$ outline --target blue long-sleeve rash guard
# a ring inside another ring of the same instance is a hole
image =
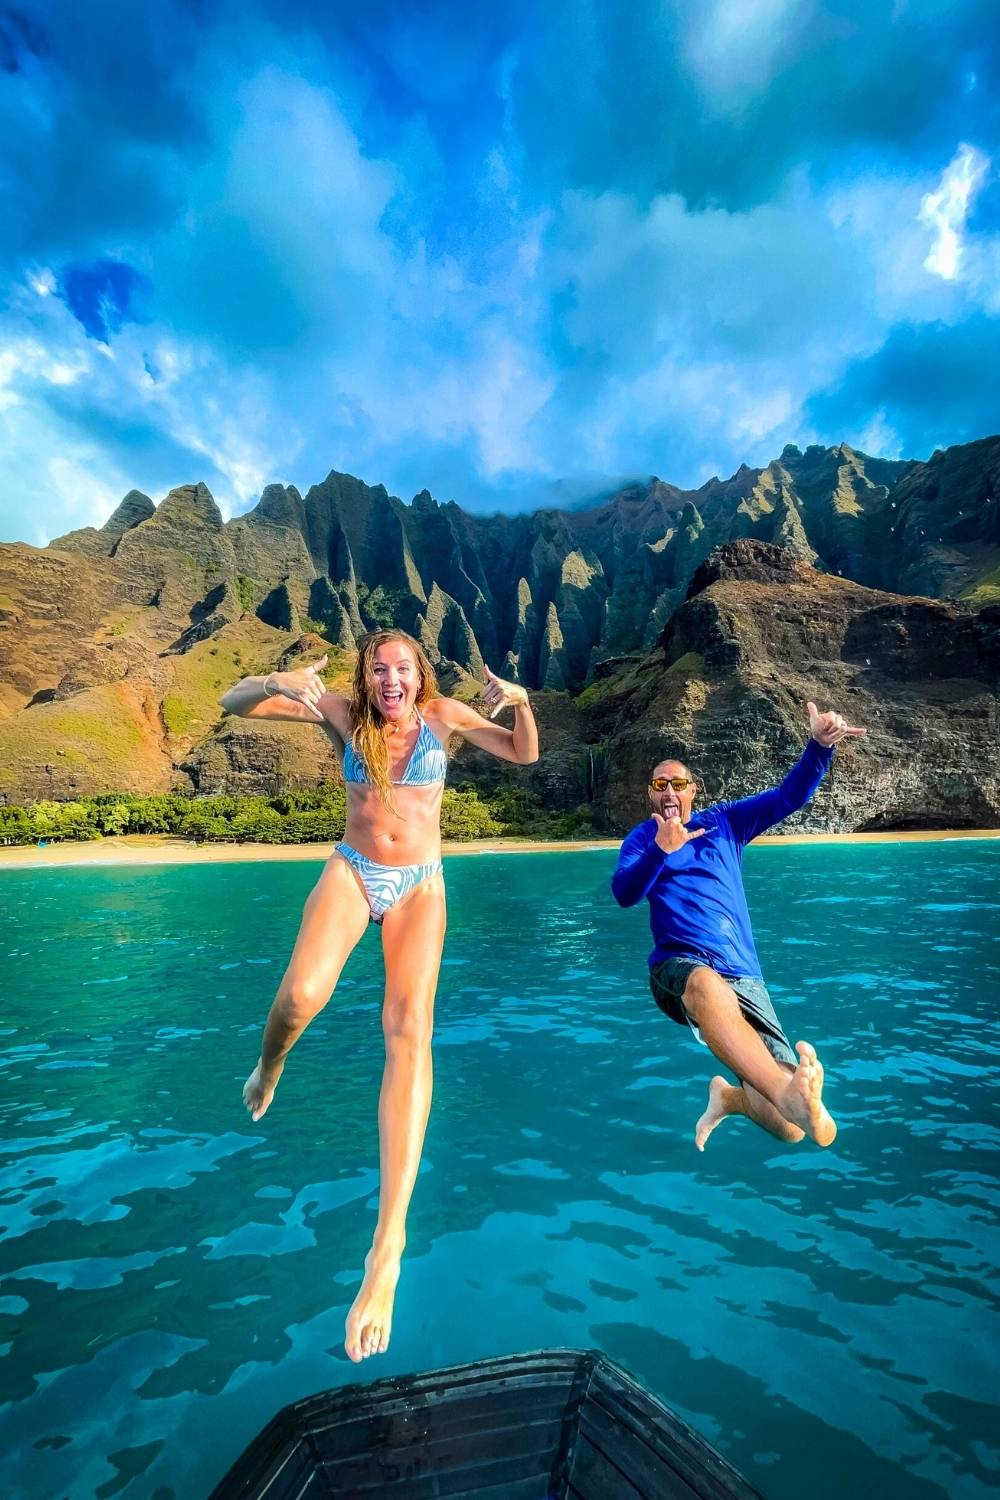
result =
[[[811,738],[798,762],[777,787],[746,799],[718,803],[692,815],[685,826],[705,829],[704,835],[667,854],[655,842],[656,824],[652,817],[631,831],[623,843],[611,884],[615,900],[625,908],[645,898],[649,901],[654,948],[648,960],[651,967],[667,957],[698,957],[724,977],[762,976],[752,934],[742,875],[743,848],[755,837],[809,803],[831,764],[834,752]]]

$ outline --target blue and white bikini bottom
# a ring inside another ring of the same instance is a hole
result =
[[[371,918],[376,924],[381,924],[386,912],[396,905],[420,883],[442,872],[443,867],[440,860],[415,865],[389,866],[378,863],[361,854],[350,845],[342,842],[335,846],[336,851],[349,863],[358,875],[369,903]]]

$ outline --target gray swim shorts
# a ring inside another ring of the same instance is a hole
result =
[[[779,1062],[797,1066],[799,1061],[779,1023],[763,979],[753,976],[734,977],[720,976],[736,993],[743,1016],[758,1033],[771,1055]],[[690,974],[699,967],[711,967],[699,958],[673,957],[659,962],[650,971],[650,986],[657,1005],[666,1015],[680,1024],[689,1026],[698,1040],[703,1042],[699,1030],[683,1005],[683,992]]]

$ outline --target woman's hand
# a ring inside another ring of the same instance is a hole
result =
[[[269,697],[282,696],[301,703],[312,713],[319,722],[325,722],[323,714],[318,711],[317,704],[327,690],[319,674],[328,665],[327,655],[309,667],[282,672],[272,672],[264,680],[265,692]]]
[[[494,719],[504,706],[510,705],[515,707],[528,705],[527,691],[521,686],[501,679],[484,666],[484,675],[487,685],[483,696],[487,717]]]

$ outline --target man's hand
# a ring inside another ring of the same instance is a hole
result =
[[[678,816],[666,820],[654,811],[652,815],[656,826],[655,843],[666,853],[673,853],[694,839],[703,836],[707,830],[700,828],[689,830]]]
[[[820,713],[815,703],[810,701],[806,704],[809,715],[811,736],[821,745],[828,748],[834,746],[847,737],[862,737],[868,732],[865,728],[853,727],[848,726],[842,716],[832,711]]]
[[[327,690],[319,674],[327,665],[329,659],[326,655],[311,666],[286,672],[272,672],[265,680],[265,693],[269,696],[284,696],[294,701],[302,703],[319,722],[325,722],[323,714],[319,712],[316,706]]]
[[[505,705],[522,706],[528,703],[527,693],[523,687],[501,679],[484,666],[484,675],[487,685],[483,696],[487,716],[493,720]]]

